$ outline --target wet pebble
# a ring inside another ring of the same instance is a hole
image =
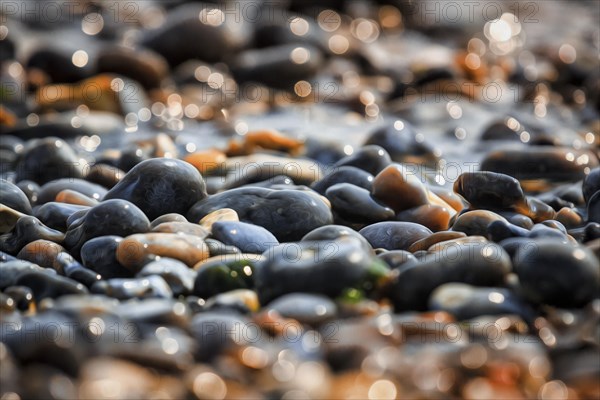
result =
[[[14,227],[10,232],[0,236],[0,250],[4,251],[10,254],[16,254],[27,244],[39,239],[44,239],[59,244],[63,243],[65,236],[62,232],[49,228],[40,222],[37,218],[30,216],[24,216],[19,219]]]
[[[16,185],[4,179],[0,179],[0,203],[4,204],[4,205],[22,213],[30,215],[32,214],[32,208],[29,200],[25,193]]]
[[[440,232],[435,232],[431,235],[415,242],[408,248],[409,253],[414,253],[420,250],[427,250],[434,245],[441,242],[462,238],[467,236],[464,232],[446,231],[438,231]]]
[[[274,311],[285,318],[291,318],[303,324],[318,325],[328,321],[336,317],[338,312],[338,308],[334,302],[325,296],[301,293],[292,293],[279,297],[264,307],[270,311]]]
[[[107,200],[87,210],[84,215],[69,225],[65,238],[65,246],[77,255],[85,242],[96,237],[109,235],[126,236],[137,233],[143,233],[149,231],[150,223],[148,219],[140,209],[128,201],[115,199],[113,200]]]
[[[190,267],[192,267],[209,256],[208,248],[202,239],[195,236],[182,234],[166,233],[148,233],[146,234],[135,234],[124,238],[119,244],[117,248],[117,259],[121,265],[133,271],[139,270],[150,256],[157,256],[173,258],[183,262]]]
[[[270,250],[264,254],[265,258],[257,269],[255,280],[256,288],[261,304],[265,304],[274,299],[288,293],[298,292],[320,294],[335,298],[340,295],[346,290],[353,288],[368,293],[374,290],[388,273],[387,264],[361,249],[359,240],[351,238],[341,238],[335,241],[319,241],[282,244]]]
[[[27,144],[20,156],[16,168],[16,181],[26,180],[30,180],[42,185],[55,179],[68,177],[75,178],[83,178],[83,166],[81,161],[70,146],[64,140],[54,137],[48,137],[41,139],[36,139]]]
[[[215,239],[211,238],[206,238],[205,242],[208,247],[210,256],[211,257],[230,254],[241,254],[241,250],[234,246],[227,245]]]
[[[104,187],[110,189],[116,185],[125,175],[126,173],[115,166],[107,164],[101,163],[97,163],[92,165],[85,177],[86,180]]]
[[[397,312],[412,310],[426,310],[428,306],[428,300],[433,290],[445,283],[458,282],[478,286],[502,286],[512,267],[510,257],[499,245],[491,243],[480,243],[462,244],[456,243],[441,252],[434,252],[419,259],[418,263],[411,264],[410,268],[401,269],[390,286],[389,295]]]
[[[574,246],[552,238],[544,238],[530,242],[518,249],[515,258],[515,271],[519,277],[519,281],[525,295],[532,302],[552,305],[560,307],[581,307],[598,297],[600,290],[600,261],[591,251],[581,246]]]
[[[382,248],[390,250],[407,250],[415,242],[431,235],[433,232],[427,228],[419,224],[408,222],[381,222],[367,226],[359,231],[360,234],[366,238],[373,248]]]
[[[346,166],[352,166],[363,170],[373,175],[377,175],[392,162],[389,154],[383,147],[376,145],[366,145],[363,146],[352,154],[341,159],[334,164],[334,168],[340,168]]]
[[[257,262],[257,258],[241,254],[230,254],[232,255],[219,256],[207,260],[198,267],[193,268],[198,271],[194,285],[193,294],[202,298],[207,299],[218,294],[239,289],[254,289],[255,271]]]
[[[524,194],[519,181],[512,177],[507,175],[493,172],[482,171],[480,172],[467,172],[460,175],[454,184],[454,191],[462,196],[470,203],[473,208],[494,210],[499,209],[509,209],[518,204],[524,202]]]
[[[121,278],[117,278],[100,281],[93,285],[90,289],[92,293],[103,294],[121,300],[136,298],[170,298],[174,295],[170,287],[164,279],[160,276],[153,275],[148,277],[131,279]]]
[[[54,274],[50,274],[43,271],[30,271],[21,273],[15,281],[15,285],[28,287],[32,291],[35,301],[39,303],[42,300],[46,298],[56,298],[64,295],[73,294],[87,294],[88,292],[84,285],[72,279]]]
[[[385,126],[374,131],[366,140],[365,145],[378,145],[385,149],[389,154],[392,160],[396,162],[403,162],[421,164],[425,164],[435,162],[438,157],[432,145],[427,142],[422,134],[417,133],[414,127],[406,121],[398,120],[392,124]]]
[[[377,257],[387,263],[391,269],[398,269],[417,261],[417,259],[411,252],[403,250],[392,250],[379,254]]]
[[[374,177],[369,173],[356,167],[348,166],[344,166],[333,169],[334,170],[312,185],[312,189],[321,194],[324,195],[328,188],[336,184],[345,183],[352,184],[370,191],[372,187]]]
[[[161,257],[160,259],[147,264],[137,273],[136,277],[138,278],[154,276],[154,275],[162,277],[167,282],[175,296],[191,294],[196,276],[196,272],[180,261],[171,258]]]
[[[227,245],[233,246],[245,253],[252,253],[261,254],[271,248],[279,244],[276,238],[267,230],[263,227],[242,222],[228,221],[218,221],[213,223],[211,228],[213,237],[218,240]]]
[[[487,233],[489,225],[495,221],[500,221],[508,223],[505,218],[491,211],[483,210],[477,210],[473,211],[468,211],[458,216],[452,225],[451,229],[454,231],[463,232],[470,236],[472,235],[485,236]]]
[[[361,223],[370,223],[383,221],[392,219],[395,212],[391,209],[382,205],[372,198],[368,190],[349,183],[339,183],[327,188],[325,195],[329,200],[335,213],[340,215],[346,220]]]
[[[388,166],[377,175],[373,183],[373,196],[392,208],[397,212],[405,210],[410,208],[428,204],[429,202],[427,194],[427,189],[418,177],[404,166],[399,164],[392,164]]]
[[[53,202],[48,202],[36,208],[34,212],[34,216],[47,226],[53,229],[59,230],[63,232],[67,231],[67,221],[69,217],[78,211],[87,210],[91,207],[86,206],[57,202],[51,201]]]
[[[143,161],[130,170],[105,196],[105,200],[114,199],[121,199],[129,201],[139,207],[151,220],[163,215],[169,213],[185,214],[192,205],[206,197],[206,185],[200,173],[190,164],[180,160],[163,158]]]
[[[82,179],[78,179],[60,178],[47,183],[42,186],[39,192],[37,203],[39,205],[49,202],[55,201],[57,194],[64,190],[73,190],[86,196],[96,200],[102,200],[107,192],[106,188]]]
[[[198,221],[210,213],[222,208],[230,208],[236,211],[241,221],[261,226],[268,230],[281,242],[299,240],[307,233],[318,227],[332,223],[333,218],[330,210],[326,203],[315,192],[291,190],[275,190],[260,188],[238,188],[213,195],[206,199],[195,204],[186,215],[190,221]]]
[[[132,277],[133,273],[119,264],[116,255],[116,251],[123,238],[119,236],[108,235],[106,236],[100,236],[89,240],[84,243],[80,252],[80,257],[82,262],[85,267],[100,274],[104,279],[121,278],[125,278]]]
[[[446,230],[449,226],[449,222],[451,218],[451,214],[448,208],[440,206],[427,204],[402,211],[397,214],[395,219],[399,221],[417,223],[422,225],[435,232]]]

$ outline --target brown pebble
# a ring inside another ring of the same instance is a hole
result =
[[[562,223],[566,227],[564,228],[570,229],[578,227],[584,224],[583,218],[576,212],[572,209],[567,207],[562,207],[556,215],[556,220]]]
[[[84,195],[76,191],[67,189],[61,191],[56,195],[55,200],[57,202],[77,205],[93,207],[99,203],[97,200]]]
[[[436,243],[432,246],[427,249],[428,252],[440,252],[445,251],[450,248],[453,247],[467,244],[484,243],[488,243],[488,241],[485,237],[477,235],[472,236],[468,236]]]
[[[17,256],[18,259],[26,260],[45,268],[51,268],[57,270],[58,273],[62,273],[62,266],[57,261],[59,254],[66,252],[65,248],[58,244],[48,240],[39,239],[25,245],[20,251]]]
[[[448,229],[450,217],[451,217],[450,213],[447,208],[435,205],[429,205],[429,204],[412,208],[401,212],[396,215],[396,220],[410,222],[415,222],[427,227],[434,232],[440,231]]]
[[[148,233],[146,234],[136,234],[126,237],[119,245],[116,253],[118,262],[125,267],[134,270],[140,268],[149,255],[155,255],[177,259],[192,267],[200,261],[209,257],[209,251],[208,247],[202,239],[191,235],[168,233]]]
[[[239,220],[238,214],[235,210],[228,208],[223,208],[212,212],[208,214],[199,221],[199,225],[200,224],[207,229],[211,229],[213,223],[221,221],[231,221],[238,222]]]
[[[387,167],[376,176],[373,182],[372,193],[374,197],[398,212],[429,203],[427,193],[427,189],[417,176],[409,172],[403,165],[397,164],[392,164]]]
[[[208,229],[200,225],[187,222],[164,222],[152,228],[152,232],[173,233],[182,233],[199,237],[203,239],[207,237],[211,233]]]
[[[460,238],[467,237],[465,233],[461,232],[449,231],[440,231],[434,233],[428,237],[422,239],[414,243],[409,247],[408,251],[412,253],[422,250],[427,250],[435,244]]]
[[[21,217],[26,215],[5,205],[0,202],[0,233],[6,233],[11,231]]]
[[[463,232],[470,236],[473,235],[478,235],[485,236],[487,233],[487,227],[493,222],[497,220],[509,223],[505,218],[491,211],[485,210],[476,210],[472,211],[469,211],[457,217],[453,224],[451,229],[454,231],[458,231]]]
[[[199,172],[203,174],[217,170],[223,169],[226,161],[227,157],[223,152],[213,149],[208,150],[199,151],[189,154],[182,159],[191,164],[198,169]]]

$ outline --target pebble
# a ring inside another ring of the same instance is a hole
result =
[[[238,289],[254,289],[255,273],[257,263],[256,258],[249,255],[236,254],[214,257],[205,261],[199,266],[194,267],[197,273],[194,285],[193,294],[201,298],[207,299],[216,295]]]
[[[88,181],[109,189],[113,188],[126,174],[123,170],[111,165],[102,163],[96,163],[90,167],[85,176],[85,179]]]
[[[391,269],[398,269],[408,266],[412,263],[417,261],[417,259],[411,252],[403,250],[391,250],[393,251],[388,251],[378,254],[378,258],[386,262]]]
[[[202,218],[199,222],[200,224],[210,230],[215,222],[239,222],[239,217],[236,211],[232,209],[228,208],[223,208],[211,212]]]
[[[125,237],[118,245],[116,255],[120,264],[133,271],[139,270],[147,259],[152,255],[172,258],[181,261],[190,267],[207,258],[209,254],[207,245],[201,238],[194,236],[182,234],[166,233],[141,233]]]
[[[397,212],[409,209],[415,207],[428,204],[429,202],[427,194],[427,189],[418,177],[404,166],[399,164],[393,164],[388,166],[377,175],[373,183],[373,196],[392,208]]]
[[[408,248],[408,252],[413,253],[422,250],[427,250],[437,243],[467,237],[465,233],[461,232],[451,231],[439,231],[435,232],[429,236],[419,240],[415,242]]]
[[[458,216],[452,225],[452,230],[455,231],[462,232],[470,236],[474,235],[481,236],[485,236],[487,233],[489,225],[495,221],[500,221],[508,223],[505,218],[491,211],[483,210],[476,210],[474,211],[468,211]]]
[[[61,191],[69,189],[96,200],[102,200],[107,192],[106,188],[82,179],[60,178],[44,184],[40,189],[38,196],[37,204],[39,205],[55,201],[56,197]]]
[[[578,150],[549,146],[529,146],[525,149],[517,148],[506,150],[496,150],[487,154],[481,165],[481,170],[495,172],[509,175],[519,180],[547,179],[561,181],[574,181],[584,178],[586,168],[594,168],[598,166],[598,160],[596,156],[584,150]]]
[[[29,200],[25,193],[16,185],[4,179],[0,179],[0,203],[19,212],[30,215],[32,214],[32,208]]]
[[[538,304],[545,304],[567,308],[584,306],[597,297],[600,292],[600,263],[597,257],[589,250],[581,246],[576,246],[551,238],[542,238],[525,244],[517,250],[514,268],[519,278],[520,284],[527,299]]]
[[[211,226],[212,237],[227,245],[233,246],[239,249],[241,252],[261,254],[266,251],[279,244],[276,238],[267,230],[263,227],[242,222],[230,221],[217,221]]]
[[[508,175],[492,172],[483,171],[479,172],[467,172],[460,175],[454,184],[454,191],[465,198],[473,208],[494,210],[499,209],[511,209],[515,206],[523,202],[525,196],[518,180]]]
[[[182,262],[175,259],[164,257],[159,258],[161,259],[146,264],[136,275],[137,278],[156,276],[162,277],[169,286],[175,296],[192,294],[197,273]]]
[[[433,147],[429,143],[425,141],[424,136],[418,134],[413,126],[406,121],[396,120],[393,124],[382,127],[372,132],[365,142],[365,145],[378,145],[385,149],[389,154],[392,160],[399,163],[405,162],[407,163],[426,164],[435,162],[438,157]]]
[[[25,260],[45,268],[55,269],[59,274],[64,275],[63,266],[64,264],[58,260],[59,256],[63,256],[72,257],[65,252],[65,248],[58,244],[47,240],[39,239],[41,240],[36,240],[29,243],[22,248],[17,255],[17,259]]]
[[[368,226],[360,230],[359,233],[366,238],[373,248],[382,248],[390,250],[407,250],[415,242],[431,235],[433,232],[422,225],[410,222],[380,222]]]
[[[335,169],[313,184],[312,189],[322,195],[332,186],[337,184],[344,183],[352,184],[370,191],[372,187],[374,177],[369,173],[356,167],[348,166],[342,166]]]
[[[397,214],[395,219],[399,221],[417,223],[422,225],[434,232],[441,231],[448,229],[451,216],[450,211],[445,207],[427,204],[402,211]]]
[[[26,145],[19,157],[16,167],[16,181],[27,180],[33,181],[41,185],[60,178],[83,178],[83,166],[73,150],[65,141],[56,137],[48,137],[46,138],[33,140]]]
[[[383,147],[376,145],[365,145],[352,154],[341,159],[334,164],[334,168],[341,168],[347,166],[355,167],[363,170],[373,175],[377,175],[385,168],[392,163],[390,155]]]
[[[128,279],[124,278],[115,278],[107,280],[103,280],[96,283],[90,289],[92,293],[103,294],[121,300],[136,298],[172,298],[173,293],[165,280],[161,276],[153,275],[148,277]]]
[[[339,239],[335,241],[316,241],[282,244],[271,249],[264,254],[265,259],[257,269],[255,279],[256,288],[261,304],[265,304],[285,294],[296,292],[320,294],[334,298],[343,294],[345,290],[353,289],[369,293],[376,289],[380,282],[387,274],[388,268],[385,263],[362,249],[358,240],[349,237]]]
[[[152,232],[165,233],[182,233],[188,235],[196,236],[203,239],[210,235],[210,231],[200,225],[187,222],[164,222],[157,225],[151,229]]]
[[[349,237],[357,239],[361,243],[361,247],[369,254],[373,251],[371,246],[367,240],[359,233],[349,227],[333,224],[317,228],[305,235],[300,241],[335,241],[338,239],[345,237]]]
[[[230,208],[236,211],[241,222],[251,223],[263,227],[269,231],[281,242],[300,240],[305,234],[316,228],[333,222],[333,217],[327,204],[315,192],[292,190],[274,190],[262,188],[241,188],[232,189],[213,195],[206,199],[195,204],[190,210],[187,215],[188,220],[197,221],[214,211],[224,208]]]
[[[104,199],[121,199],[129,201],[139,207],[151,220],[168,213],[178,213],[184,215],[193,204],[207,197],[205,183],[199,172],[190,164],[180,160],[163,158],[161,159],[152,159],[141,162],[134,167],[107,193]]]
[[[442,252],[434,252],[420,259],[418,263],[411,264],[409,268],[402,269],[392,282],[389,289],[389,295],[397,312],[406,311],[423,311],[428,309],[428,300],[432,292],[442,284],[455,282],[478,286],[503,286],[508,275],[512,268],[510,257],[499,245],[492,243],[456,243],[452,246],[448,247]]]
[[[587,204],[594,194],[600,190],[600,166],[591,170],[590,172],[585,178],[582,183],[582,191],[584,200],[586,204]]]
[[[64,232],[67,230],[67,220],[78,211],[87,210],[91,207],[87,206],[57,202],[48,202],[36,208],[34,215],[37,218],[43,223],[50,228]]]
[[[393,210],[382,205],[372,198],[370,193],[367,189],[348,183],[337,183],[327,189],[325,194],[331,203],[333,211],[344,219],[347,220],[360,223],[370,223],[383,221],[392,219],[395,214]]]
[[[11,231],[17,223],[20,218],[26,215],[4,205],[0,203],[0,216],[2,217],[0,220],[0,233],[7,233]]]
[[[106,235],[97,237],[89,240],[84,243],[80,252],[80,257],[82,262],[85,267],[100,274],[104,279],[121,278],[127,278],[132,277],[132,272],[122,266],[118,261],[116,256],[116,252],[119,244],[123,239],[122,237],[113,235]]]
[[[22,272],[15,281],[15,285],[20,286],[25,286],[31,289],[34,298],[37,304],[45,298],[56,298],[64,295],[73,294],[87,294],[88,291],[84,285],[72,279],[54,274],[49,274],[44,271],[30,271],[26,272]]]
[[[26,180],[22,180],[17,183],[17,187],[26,195],[31,205],[36,204],[41,187],[36,183],[32,181]]]
[[[98,204],[98,201],[73,190],[66,189],[61,191],[57,194],[55,198],[56,202],[92,207]]]
[[[41,223],[37,218],[30,216],[24,216],[19,218],[14,227],[10,232],[0,236],[0,250],[12,254],[17,254],[23,247],[29,243],[39,239],[44,239],[58,244],[62,244],[66,236],[61,232],[50,228]]]
[[[206,238],[205,242],[208,247],[210,256],[211,257],[230,254],[239,254],[242,252],[237,247],[233,246],[226,245],[220,241],[210,238]]]
[[[86,211],[84,215],[69,225],[65,237],[65,246],[76,254],[79,254],[81,248],[85,242],[96,237],[109,235],[126,236],[136,233],[144,233],[150,231],[150,223],[148,219],[140,209],[128,201],[115,199],[113,200],[106,200]]]

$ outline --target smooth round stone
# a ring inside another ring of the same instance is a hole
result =
[[[440,206],[427,204],[402,211],[397,214],[395,219],[399,221],[417,223],[422,225],[435,232],[448,229],[451,216],[447,208]]]
[[[91,209],[89,208],[91,207],[57,202],[48,202],[36,208],[34,215],[36,217],[47,226],[53,229],[59,230],[63,232],[67,230],[67,221],[69,217],[78,211]]]
[[[574,209],[563,207],[558,212],[556,216],[556,220],[561,223],[567,228],[570,229],[578,227],[583,225],[584,223],[582,216],[577,213]]]
[[[508,314],[521,316],[526,321],[533,321],[535,314],[533,310],[529,305],[519,298],[510,290],[505,288],[491,287],[476,287],[461,283],[448,283],[438,287],[431,295],[429,299],[429,310],[444,311],[454,315],[457,321],[463,321],[486,315],[504,315]]]
[[[493,212],[485,210],[475,210],[466,212],[457,217],[451,228],[454,231],[463,232],[469,236],[477,235],[482,236],[486,236],[488,227],[493,221],[500,221],[508,223],[505,218]]]
[[[69,204],[79,205],[92,207],[98,204],[98,201],[73,190],[65,189],[58,193],[55,199],[57,203],[58,202]]]
[[[122,278],[127,278],[132,276],[132,272],[120,265],[116,257],[116,251],[123,238],[119,236],[108,235],[94,238],[87,241],[83,245],[80,252],[80,257],[82,262],[85,267],[96,272],[101,275],[103,279]]]
[[[455,192],[462,196],[470,203],[473,208],[484,209],[508,209],[524,201],[524,194],[519,181],[512,177],[504,174],[484,171],[478,172],[468,172],[461,174],[455,182],[453,187]]]
[[[163,278],[169,285],[175,296],[191,294],[193,290],[194,283],[197,273],[182,262],[174,259],[161,257],[159,260],[148,263],[136,275],[137,278],[153,276],[155,275]]]
[[[331,203],[333,210],[340,215],[346,220],[357,222],[368,223],[378,222],[392,219],[395,215],[393,210],[380,204],[373,198],[368,190],[349,183],[338,183],[328,188],[325,194]]]
[[[415,242],[408,248],[409,253],[414,253],[421,250],[427,250],[434,245],[441,242],[462,238],[467,236],[464,232],[444,231],[438,231],[440,232],[435,232],[431,235]]]
[[[588,213],[587,219],[588,224],[591,222],[600,223],[600,190],[593,195],[591,197],[588,202],[587,215]]]
[[[334,167],[339,168],[346,166],[351,166],[359,168],[373,175],[377,175],[379,173],[392,162],[389,154],[383,147],[376,145],[367,145],[362,147],[349,156],[343,158],[334,164]]]
[[[459,244],[449,247],[444,252],[436,252],[420,258],[418,263],[414,263],[408,268],[402,269],[391,284],[389,295],[397,312],[413,310],[424,311],[428,308],[428,300],[432,292],[438,287],[445,283],[457,282],[478,286],[503,286],[512,267],[510,257],[499,245],[492,243],[472,243],[467,245]]]
[[[173,293],[165,280],[159,276],[154,275],[149,277],[128,279],[124,278],[116,278],[97,282],[92,286],[91,291],[93,293],[101,294],[123,300],[135,298],[172,298]]]
[[[22,213],[4,205],[4,204],[0,203],[0,233],[8,233],[14,228],[18,221],[20,219],[26,215]]]
[[[120,152],[120,156],[116,162],[116,166],[121,170],[127,172],[140,163],[151,158],[151,149],[147,147],[141,147],[134,144],[129,144]]]
[[[526,148],[520,147],[493,151],[486,155],[481,165],[481,170],[497,172],[512,176],[519,180],[530,179],[545,179],[565,181],[574,181],[584,178],[586,168],[594,168],[598,166],[598,160],[595,155],[587,151],[551,146],[527,146]]]
[[[64,275],[61,264],[58,258],[66,250],[62,246],[51,241],[40,239],[29,243],[20,250],[17,256],[18,259],[25,260],[41,266],[41,267],[54,269],[59,273]]]
[[[16,185],[4,179],[0,179],[0,203],[4,204],[4,205],[22,213],[30,215],[32,214],[32,208],[29,200],[25,193]]]
[[[551,219],[556,219],[556,213],[552,207],[540,200],[534,197],[526,197],[525,205],[516,207],[516,211],[525,215],[531,218],[536,223]]]
[[[368,293],[374,290],[387,274],[389,270],[386,264],[361,248],[361,243],[355,238],[341,238],[336,241],[324,241],[289,243],[279,245],[263,254],[265,258],[257,269],[255,279],[256,288],[261,304],[266,304],[276,298],[286,294],[296,292],[320,294],[334,298],[353,288]]]
[[[65,276],[78,282],[84,285],[85,287],[90,288],[98,281],[102,280],[101,276],[95,272],[83,266],[69,255],[66,257],[59,258],[62,265],[63,271]],[[69,253],[62,253],[63,256]]]
[[[423,140],[419,140],[419,135],[411,124],[405,121],[397,120],[392,124],[376,129],[367,139],[364,145],[378,145],[385,149],[389,154],[392,160],[396,162],[419,163],[428,163],[436,161],[438,157],[436,156],[433,148],[430,144]]]
[[[24,311],[28,310],[33,304],[33,292],[28,287],[22,286],[11,286],[3,290],[3,293],[11,298],[14,302],[19,310]]]
[[[351,237],[361,241],[361,247],[367,252],[372,252],[372,248],[368,241],[360,234],[356,231],[346,226],[338,225],[327,225],[315,229],[304,236],[301,240],[304,241],[331,241],[333,242],[343,237]]]
[[[42,239],[61,244],[65,238],[65,235],[61,232],[50,228],[41,223],[37,218],[30,216],[22,216],[17,222],[14,227],[10,232],[0,236],[0,250],[12,254],[17,254],[23,247],[29,243],[39,239]]]
[[[126,173],[122,170],[114,166],[108,164],[100,163],[96,163],[90,168],[85,177],[87,181],[97,184],[109,189],[113,187],[124,177]]]
[[[219,170],[223,168],[227,157],[224,153],[218,150],[214,149],[204,151],[200,151],[188,154],[182,159],[191,164],[198,169],[201,174],[205,174],[211,172],[215,170]]]
[[[40,190],[38,197],[37,204],[42,204],[55,201],[57,194],[64,190],[74,190],[88,197],[101,201],[107,192],[106,188],[96,184],[80,179],[61,178],[54,180],[43,185]]]
[[[222,221],[224,222],[228,221],[235,222],[239,221],[239,217],[236,211],[232,209],[228,208],[222,208],[224,209],[219,209],[209,213],[200,220],[199,223],[208,229],[212,229],[212,225],[216,222]]]
[[[56,298],[64,295],[75,294],[87,294],[88,292],[84,285],[72,279],[54,274],[49,274],[43,271],[31,271],[21,273],[15,282],[15,285],[28,287],[33,293],[35,301],[39,303],[43,298]]]
[[[450,248],[464,245],[469,246],[474,244],[477,245],[484,245],[490,242],[483,236],[476,236],[470,236],[460,237],[456,239],[448,240],[439,242],[433,245],[427,249],[427,253],[442,252],[442,253],[446,251]],[[416,257],[419,251],[414,253]]]
[[[170,222],[188,222],[186,218],[183,215],[175,213],[168,213],[170,214],[165,214],[155,219],[151,222],[151,228],[154,228],[163,223]]]
[[[382,222],[370,225],[360,230],[359,233],[366,238],[373,248],[382,248],[390,250],[407,250],[413,243],[426,237],[434,233],[427,228],[419,224],[408,222]]]
[[[197,221],[214,211],[224,208],[230,208],[236,211],[241,221],[261,226],[268,230],[281,242],[298,241],[307,233],[316,228],[333,223],[333,217],[327,204],[315,193],[311,191],[285,190],[274,190],[262,188],[237,188],[213,195],[206,199],[195,204],[187,214],[188,220]]]
[[[584,226],[568,230],[568,234],[581,243],[585,243],[592,240],[600,238],[600,223],[590,222]]]
[[[429,187],[430,195],[434,194],[437,196],[455,210],[460,212],[462,210],[467,206],[462,198],[462,197],[453,192],[452,190],[434,185]]]
[[[374,197],[381,201],[392,208],[397,212],[429,203],[427,194],[427,190],[424,185],[418,177],[404,166],[399,164],[391,164],[379,173],[374,179],[372,192]]]
[[[132,168],[105,196],[105,200],[114,199],[124,199],[137,205],[151,220],[165,214],[172,213],[185,214],[192,205],[206,197],[206,185],[200,173],[190,164],[180,160],[163,158],[144,161]]]
[[[269,312],[274,311],[283,317],[293,319],[303,324],[313,325],[318,325],[333,319],[337,316],[338,310],[336,304],[332,300],[325,296],[312,294],[298,293],[292,293],[282,296],[274,300],[264,307]]]
[[[173,233],[181,233],[185,234],[199,237],[203,239],[210,235],[210,231],[209,230],[200,225],[187,222],[164,222],[152,228],[152,232]]]
[[[38,197],[41,187],[36,183],[32,181],[28,180],[23,180],[17,183],[17,187],[26,195],[31,205],[35,205],[37,203]]]
[[[207,6],[202,4],[184,4],[170,11],[165,22],[156,27],[143,31],[140,44],[144,47],[152,50],[161,55],[167,60],[171,67],[177,66],[187,60],[196,59],[212,63],[218,62],[232,53],[235,42],[235,35],[227,28],[227,24],[212,25],[206,22],[206,18],[211,18],[211,12],[208,8],[203,18],[201,13]],[[202,38],[202,40],[195,40],[191,38]],[[186,37],[190,40],[180,40]],[[172,45],[177,42],[177,46]]]
[[[195,267],[198,271],[194,285],[193,294],[201,298],[207,299],[216,295],[238,289],[254,289],[255,281],[256,261],[246,255],[240,254],[231,255],[216,257],[205,261],[199,268]]]
[[[144,233],[150,230],[150,223],[148,219],[140,209],[128,201],[114,199],[116,200],[106,200],[88,210],[83,217],[69,225],[65,238],[65,246],[77,255],[85,242],[96,237],[110,235],[122,236],[123,237],[137,233]]]
[[[262,49],[250,49],[240,52],[234,60],[232,66],[232,73],[238,83],[258,82],[271,87],[286,89],[293,88],[295,83],[302,80],[309,80],[318,71],[324,60],[321,52],[318,48],[308,45],[302,46],[302,51],[297,50],[298,44],[272,46]],[[294,57],[302,57],[303,62],[299,63],[294,61]]]
[[[348,166],[342,166],[335,169],[323,177],[323,178],[311,185],[312,189],[321,194],[325,194],[326,190],[332,186],[337,184],[344,183],[352,184],[370,191],[372,187],[374,177],[369,173],[356,167]]]
[[[498,213],[509,221],[512,224],[528,230],[534,226],[534,222],[528,216],[524,215],[514,212],[508,212],[500,212]]]
[[[587,204],[591,198],[596,192],[600,191],[600,166],[591,170],[589,174],[584,178],[582,185],[582,190],[585,203]]]
[[[377,255],[378,258],[385,262],[392,269],[398,269],[417,261],[416,257],[408,251],[402,250],[394,250],[388,251]]]
[[[225,245],[225,244],[217,240],[210,238],[204,239],[209,249],[210,257],[222,255],[233,254],[241,254],[241,250],[234,246]]]
[[[600,261],[590,250],[582,246],[574,246],[555,239],[538,239],[519,249],[515,257],[515,269],[525,296],[534,303],[554,305],[560,307],[582,307],[594,299],[599,297],[600,289]]]
[[[242,222],[228,221],[218,221],[212,224],[212,237],[227,245],[235,246],[243,252],[261,254],[271,248],[279,244],[275,236],[263,227]]]
[[[145,234],[135,234],[124,238],[117,248],[117,259],[122,266],[134,271],[140,268],[149,255],[173,258],[183,262],[190,267],[205,259],[209,256],[208,248],[202,239],[194,236],[181,234],[165,233],[149,233]]]
[[[26,145],[18,160],[16,168],[16,181],[26,180],[30,180],[42,185],[55,179],[64,178],[83,178],[82,172],[83,166],[72,148],[64,140],[54,137],[33,140]]]
[[[491,223],[487,228],[487,237],[491,240],[495,242],[499,242],[505,239],[512,237],[528,237],[531,231],[525,229],[504,221],[498,220]]]

